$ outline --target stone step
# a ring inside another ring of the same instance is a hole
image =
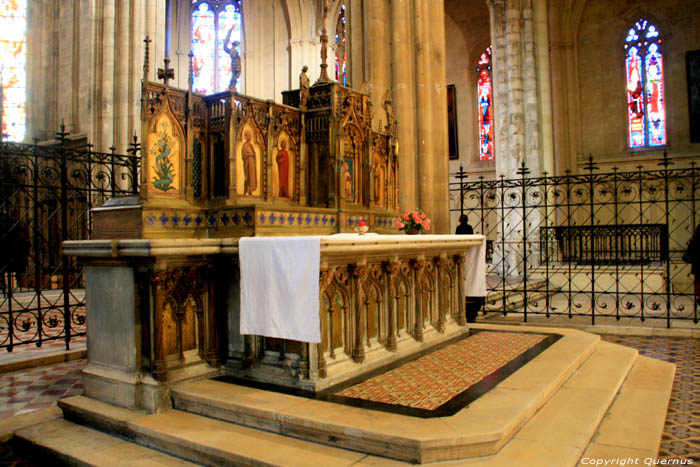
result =
[[[23,457],[39,465],[55,465],[59,462],[68,465],[112,467],[116,465],[154,466],[163,466],[167,467],[196,465],[184,460],[96,430],[59,418],[17,431],[12,441],[16,452]]]
[[[496,455],[473,460],[473,464],[486,466],[513,465],[542,465],[545,458],[548,465],[575,466],[595,433],[638,356],[636,350],[622,346],[601,342],[591,356],[561,388],[523,427]]]
[[[631,452],[655,455],[659,445],[675,366],[636,355],[637,350],[601,341],[598,336],[574,330],[528,327],[529,332],[561,332],[562,338],[480,398],[452,416],[425,419],[343,405],[208,380],[176,384],[171,391],[176,410],[153,414],[127,410],[78,395],[59,401],[66,418],[117,434],[111,441],[109,435],[62,420],[53,420],[63,425],[40,425],[19,431],[17,437],[24,446],[55,456],[66,463],[104,465],[177,465],[181,458],[203,465],[395,465],[447,461],[444,465],[538,465],[575,466],[582,456],[596,457]],[[470,328],[513,330],[512,326],[473,324]],[[162,463],[157,451],[177,456],[172,462]],[[143,459],[136,454],[134,442],[141,445]]]
[[[563,338],[493,389],[451,417],[423,419],[347,406],[285,394],[277,394],[252,388],[207,380],[178,384],[171,390],[175,408],[181,410],[269,431],[375,455],[411,462],[431,462],[492,454],[505,444],[530,417],[543,405],[592,353],[599,341],[599,336],[567,330],[555,330],[564,334]],[[478,329],[514,329],[506,326],[471,325]],[[532,327],[529,331],[538,332],[544,329]]]
[[[607,413],[594,438],[581,458],[608,460],[626,458],[640,459],[639,465],[643,464],[642,459],[656,458],[660,445],[675,373],[675,365],[670,363],[646,357],[639,356],[628,377]]]

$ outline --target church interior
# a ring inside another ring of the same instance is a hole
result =
[[[92,465],[405,465],[614,465],[700,462],[700,226],[700,14],[699,0],[75,0],[0,0],[0,122],[0,240],[6,247],[0,258],[0,347],[8,353],[0,365],[0,461]]]

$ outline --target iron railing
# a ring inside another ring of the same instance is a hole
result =
[[[19,345],[33,344],[40,348],[46,342],[63,340],[67,350],[73,337],[85,335],[85,296],[82,270],[76,259],[62,256],[61,245],[64,240],[88,239],[92,228],[90,209],[119,194],[137,193],[139,176],[139,144],[134,138],[127,155],[94,152],[89,144],[77,145],[67,139],[68,135],[62,126],[56,143],[47,145],[0,142],[0,268],[0,347],[10,352]]]
[[[528,170],[523,164],[516,179],[468,180],[464,170],[451,175],[450,191],[452,216],[455,221],[460,213],[467,213],[475,232],[484,234],[493,244],[492,260],[488,265],[489,293],[484,310],[520,314],[525,322],[534,315],[539,319],[563,316],[592,324],[654,320],[663,320],[666,328],[685,320],[698,324],[699,304],[695,299],[690,268],[681,258],[700,218],[700,169],[692,162],[684,169],[671,168],[674,163],[665,155],[655,170],[644,170],[642,166],[633,171],[601,173],[590,158],[582,173],[574,175],[530,177]]]

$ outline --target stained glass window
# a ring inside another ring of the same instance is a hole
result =
[[[335,42],[335,80],[347,87],[348,84],[347,77],[347,62],[346,39],[346,28],[345,3],[342,2],[336,23]]]
[[[479,154],[480,160],[493,160],[495,155],[494,150],[492,117],[493,113],[493,92],[492,85],[491,48],[489,45],[481,54],[478,61],[476,69],[477,73],[477,93],[478,115],[479,149]]]
[[[662,41],[655,26],[644,19],[640,19],[629,30],[626,36],[624,45],[626,53],[625,64],[627,97],[629,148],[635,148],[664,146],[666,142],[664,79],[662,52],[661,45]]]
[[[242,36],[242,18],[240,4],[240,0],[192,0],[191,27],[192,31],[193,73],[193,88],[195,92],[210,94],[227,90],[231,83],[233,57],[235,52],[239,58],[238,66],[240,67],[240,59]],[[227,49],[231,50],[230,54]]]
[[[26,118],[25,100],[26,80],[26,43],[25,38],[27,19],[26,15],[27,5],[27,0],[0,0],[0,74],[2,81],[2,138],[14,141],[21,141],[25,138]]]

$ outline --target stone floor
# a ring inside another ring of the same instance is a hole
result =
[[[603,340],[639,349],[640,354],[677,364],[677,369],[665,427],[659,454],[660,457],[691,459],[695,462],[700,462],[700,340],[668,337],[644,337],[604,335]],[[84,364],[84,359],[73,362],[63,363],[0,375],[0,419],[24,414],[30,411],[55,405],[57,399],[70,395],[83,393],[80,371]],[[15,457],[7,446],[0,445],[0,467],[9,466],[27,466],[32,465]]]

